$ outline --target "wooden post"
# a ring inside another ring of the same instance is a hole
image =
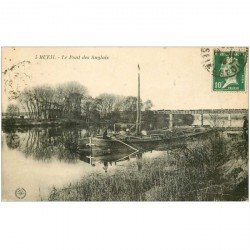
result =
[[[201,126],[205,125],[204,124],[203,119],[203,111],[201,114]]]

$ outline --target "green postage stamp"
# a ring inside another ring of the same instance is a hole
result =
[[[245,67],[247,60],[247,51],[223,51],[217,50],[219,51],[214,51],[214,61],[213,66],[214,64],[213,73],[213,91],[245,91],[245,81],[246,83]]]

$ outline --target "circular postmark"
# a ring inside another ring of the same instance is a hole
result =
[[[206,47],[208,48],[201,48],[201,52],[202,64],[205,69],[210,73],[215,76],[222,77],[222,78],[231,77],[235,76],[240,70],[244,69],[245,66],[247,62],[248,56],[248,48],[246,47],[226,47],[214,48],[210,48]],[[217,67],[218,64],[221,67]]]
[[[26,196],[26,190],[23,188],[19,188],[21,187],[17,188],[15,192],[15,196],[19,199],[24,199]]]
[[[2,72],[2,74],[3,90],[7,97],[9,101],[13,100],[17,100],[20,96],[23,89],[27,87],[29,82],[31,81],[32,76],[30,72],[31,68],[30,69],[31,63],[32,62],[25,60],[12,65],[12,59],[9,59],[10,63],[9,62],[7,63],[8,58],[4,58],[3,60],[6,67]]]

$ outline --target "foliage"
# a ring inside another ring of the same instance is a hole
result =
[[[143,105],[143,107],[146,111],[151,110],[151,109],[153,106],[153,104],[151,100],[146,100]]]
[[[235,182],[229,182],[223,178],[220,166],[228,162],[227,147],[231,148],[231,144],[219,137],[215,137],[202,143],[195,143],[182,148],[181,150],[174,150],[161,157],[153,159],[145,159],[130,163],[125,169],[116,169],[113,174],[108,174],[93,173],[83,178],[79,183],[60,189],[55,188],[50,192],[49,200],[68,200],[73,201],[77,200],[90,201],[144,201],[148,200],[153,201],[179,201],[216,200],[239,200],[246,199],[248,194],[240,196],[236,189],[245,190],[246,178],[241,182],[236,185]],[[237,197],[233,194],[237,191]]]
[[[95,121],[99,119],[98,116],[105,118],[111,117],[119,113],[117,112],[136,111],[137,103],[137,97],[129,96],[125,97],[125,96],[106,93],[101,94],[95,98],[88,95],[88,91],[82,84],[75,82],[66,82],[68,83],[59,84],[53,88],[45,85],[25,89],[21,93],[18,99],[21,109],[25,111],[30,119],[48,119],[68,117],[78,117],[76,118],[84,117],[87,122]],[[146,110],[150,110],[153,106],[151,101],[147,100],[144,104],[141,100],[142,107]]]
[[[9,104],[6,111],[7,115],[12,117],[17,116],[19,116],[20,110],[19,112],[19,107],[15,104]]]
[[[19,100],[21,106],[28,114],[29,118],[36,119],[46,119],[62,117],[63,115],[67,115],[73,113],[77,107],[76,97],[80,100],[87,97],[87,89],[82,85],[76,82],[68,82],[63,84],[60,84],[54,88],[44,85],[30,88],[26,88],[20,95]],[[78,105],[80,108],[80,101]]]
[[[179,125],[192,125],[194,121],[194,116],[190,114],[177,114],[175,115],[174,116],[174,124],[178,126]]]

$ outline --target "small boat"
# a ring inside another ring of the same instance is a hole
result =
[[[112,163],[116,163],[120,161],[123,161],[131,159],[131,157],[136,157],[137,151],[133,152],[118,152],[114,154],[106,154],[100,155],[102,154],[97,154],[94,152],[93,151],[90,155],[84,154],[79,154],[79,159],[92,165],[96,165],[98,163],[105,163],[107,162]]]
[[[133,151],[138,150],[132,146],[130,146],[123,142],[114,138],[104,139],[95,137],[93,138],[91,137],[81,140],[79,144],[78,151],[80,153],[90,153],[95,157],[104,155],[108,155],[121,152],[126,153],[131,153],[131,151]]]
[[[209,129],[201,128],[192,128],[182,130],[174,129],[176,130],[164,129],[166,130],[149,131],[149,135],[141,135],[141,114],[140,91],[140,68],[138,64],[138,85],[137,108],[137,114],[135,126],[135,135],[122,135],[115,132],[109,136],[97,136],[89,138],[82,139],[79,144],[79,152],[85,153],[86,152],[91,153],[95,152],[95,154],[99,156],[102,155],[114,154],[118,151],[127,149],[136,151],[141,150],[147,148],[153,148],[161,143],[167,143],[171,142],[175,140],[181,140],[198,136],[203,135],[212,130]],[[92,157],[97,157],[96,155]]]

